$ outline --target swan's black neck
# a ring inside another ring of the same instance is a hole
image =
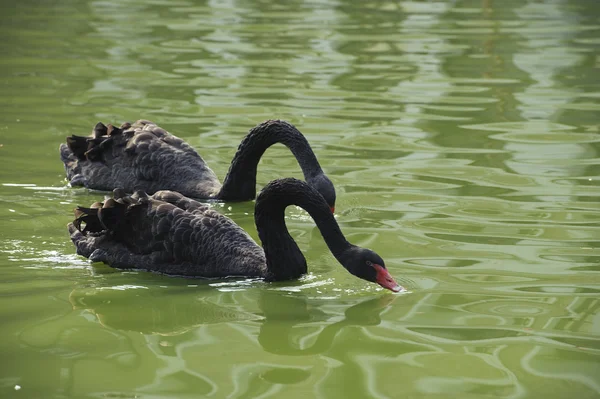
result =
[[[253,200],[256,195],[256,179],[258,162],[266,150],[275,143],[282,143],[290,149],[297,160],[307,181],[316,176],[323,173],[315,155],[305,137],[292,125],[286,122],[277,120],[269,120],[253,128],[240,144],[234,157],[217,198],[223,200]]]
[[[286,178],[273,181],[263,188],[257,199],[255,209],[255,221],[260,239],[264,249],[267,265],[267,272],[266,279],[272,281],[296,279],[307,272],[306,260],[295,242],[289,234],[284,219],[285,208],[290,205],[295,205],[299,206],[308,212],[314,220],[330,250],[336,258],[342,264],[343,254],[349,249],[353,247],[344,237],[329,207],[322,196],[313,188],[304,182],[293,178]]]

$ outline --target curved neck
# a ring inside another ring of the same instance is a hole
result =
[[[285,208],[290,205],[297,205],[307,211],[314,220],[330,250],[341,264],[344,252],[353,246],[346,239],[342,233],[329,207],[321,195],[314,189],[307,184],[299,180],[288,178],[276,180],[270,183],[262,190],[257,199],[255,209],[255,221],[258,232],[265,254],[267,266],[267,272],[266,279],[272,281],[296,279],[307,272],[306,260],[295,242],[289,234],[284,220]]]
[[[256,179],[258,162],[266,150],[275,143],[282,143],[289,148],[299,163],[306,180],[323,173],[315,155],[305,137],[292,125],[286,122],[278,120],[270,120],[260,124],[252,129],[240,144],[234,157],[217,198],[223,200],[253,200],[256,195]]]

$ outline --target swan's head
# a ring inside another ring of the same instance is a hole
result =
[[[376,283],[385,288],[394,292],[398,292],[404,290],[393,278],[388,271],[382,258],[372,250],[354,246],[342,256],[342,263],[347,270],[355,276],[368,281]]]
[[[307,180],[307,183],[319,192],[323,197],[329,206],[333,214],[335,210],[336,194],[334,186],[330,179],[323,173],[321,173]]]

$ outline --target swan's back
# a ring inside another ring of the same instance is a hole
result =
[[[73,136],[67,138],[67,143],[60,146],[61,158],[65,166],[67,177],[71,185],[103,190],[112,190],[117,186],[128,192],[142,190],[151,193],[161,190],[174,190],[189,196],[200,198],[213,197],[220,191],[221,185],[217,177],[195,150],[181,139],[169,133],[155,124],[145,120],[140,120],[132,125],[127,123],[118,128],[98,123],[89,137]]]
[[[245,231],[228,218],[202,204],[170,191],[161,191],[152,196],[137,191],[134,195],[124,195],[122,190],[115,190],[113,197],[102,203],[93,204],[90,208],[79,207],[75,212],[76,218],[68,227],[78,253],[95,261],[100,261],[117,268],[140,269],[175,275],[202,277],[222,277],[240,275],[262,277],[265,273],[266,263],[263,251]]]

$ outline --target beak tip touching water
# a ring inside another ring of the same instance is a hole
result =
[[[397,293],[398,292],[406,291],[406,289],[399,285],[393,278],[389,273],[388,270],[378,265],[376,265],[377,274],[376,278],[376,282],[382,287]]]
[[[389,289],[394,292],[396,292],[394,293],[403,292],[407,290],[403,287],[397,284],[396,285],[396,286]]]

